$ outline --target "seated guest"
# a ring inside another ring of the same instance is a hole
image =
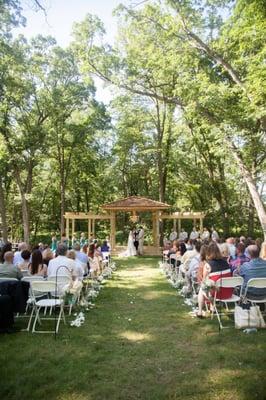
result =
[[[46,277],[47,275],[47,265],[44,264],[42,254],[40,250],[33,250],[31,257],[31,261],[28,268],[30,276],[31,275],[33,275]]]
[[[0,258],[0,263],[4,263],[5,259],[4,261],[4,254],[9,251],[13,252],[12,251],[12,243],[8,242],[4,243],[1,249]]]
[[[203,278],[203,274],[206,269],[206,265],[207,261],[206,261],[208,245],[204,244],[201,246],[200,253],[200,261],[197,273],[197,282],[200,284],[202,282]]]
[[[232,273],[235,274],[235,273],[238,274],[239,272],[240,266],[244,263],[249,261],[249,259],[245,254],[245,246],[243,242],[238,243],[238,244],[236,248],[236,258],[231,260],[230,260],[229,264],[231,268]]]
[[[14,262],[14,256],[13,252],[9,251],[7,251],[4,255],[4,263],[2,264],[0,264],[0,277],[3,278],[13,278],[20,279],[24,276],[23,275],[21,271],[18,267],[14,265],[13,260]]]
[[[223,257],[218,246],[215,242],[211,242],[208,246],[206,254],[206,260],[207,262],[204,267],[203,274],[203,282],[207,278],[212,279],[210,280],[216,281],[223,277],[231,277],[231,271],[228,264]],[[202,318],[203,316],[203,308],[207,295],[201,287],[198,294],[198,305],[199,307],[197,317]],[[222,288],[219,292],[219,298],[225,299],[231,297],[232,293],[232,288]]]
[[[192,286],[192,282],[195,281],[196,281],[197,277],[198,269],[201,261],[200,256],[201,243],[200,241],[196,241],[195,245],[195,249],[196,253],[193,258],[190,259],[188,270],[185,274],[185,278],[189,288],[193,287]]]
[[[94,278],[97,277],[98,274],[100,270],[100,267],[99,260],[96,254],[95,253],[95,246],[94,244],[90,244],[88,252],[89,264],[91,276]]]
[[[20,270],[23,271],[28,271],[28,269],[30,262],[31,254],[29,250],[24,250],[21,252],[21,256],[23,260],[23,261],[17,265]]]
[[[52,250],[49,247],[45,249],[42,254],[43,259],[43,263],[47,265],[48,266],[50,261],[54,258],[54,254]]]
[[[83,279],[84,274],[84,270],[81,262],[77,259],[76,252],[73,250],[69,250],[67,253],[67,257],[70,259],[74,260],[75,264],[76,272],[77,272],[77,276],[78,280],[82,281]]]
[[[265,241],[261,244],[260,257],[261,259],[266,260],[266,241]]]
[[[59,243],[57,247],[57,257],[51,260],[50,260],[48,268],[48,278],[51,276],[67,276],[72,278],[75,279],[77,275],[76,267],[75,262],[66,256],[67,254],[68,249],[66,244],[64,243]],[[67,268],[62,268],[65,267]]]
[[[192,249],[190,250],[187,249],[187,250],[184,254],[181,259],[181,264],[180,269],[183,274],[184,274],[188,271],[189,267],[189,264],[192,258],[197,255],[197,251],[195,249],[196,240],[193,240],[191,241]]]
[[[234,259],[236,255],[236,251],[235,240],[233,237],[230,237],[226,239],[226,243],[227,243],[229,249],[230,259]]]
[[[73,248],[75,252],[76,258],[78,260],[83,264],[87,265],[88,261],[88,257],[86,253],[83,251],[82,250],[81,252],[81,247],[79,243],[75,243],[74,248]],[[85,244],[82,248],[83,249],[85,245],[87,247]]]
[[[229,263],[230,257],[230,251],[229,247],[227,243],[222,243],[218,245],[223,258],[224,258],[225,261]]]
[[[177,233],[175,229],[173,227],[169,236],[169,240],[172,242],[177,239]]]
[[[239,275],[243,277],[244,281],[244,289],[246,286],[248,281],[253,278],[266,278],[266,261],[259,257],[260,253],[258,245],[250,245],[247,250],[251,260],[242,264],[239,270]],[[266,290],[264,287],[263,289],[251,288],[248,294],[254,298],[258,297],[262,297],[266,296]]]
[[[23,260],[21,256],[21,252],[28,249],[27,243],[23,242],[21,242],[20,244],[19,242],[18,249],[19,250],[14,253],[14,265],[16,265],[22,262],[23,262]]]
[[[108,245],[106,240],[104,241],[103,242],[103,243],[101,247],[101,251],[104,252],[109,252],[110,251],[110,247]]]

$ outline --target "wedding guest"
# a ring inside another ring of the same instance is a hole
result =
[[[206,256],[206,262],[204,266],[203,273],[203,282],[207,277],[212,280],[215,281],[222,277],[231,277],[231,271],[228,264],[223,257],[218,246],[215,242],[211,242],[207,247]],[[198,310],[197,317],[203,318],[203,308],[207,295],[201,287],[198,294]],[[231,297],[232,293],[232,288],[224,288],[219,291],[219,297],[225,299]]]
[[[261,244],[260,257],[261,259],[266,260],[266,241],[265,241]]]
[[[4,263],[2,264],[0,264],[0,277],[7,278],[13,278],[20,279],[24,276],[23,275],[21,271],[18,267],[14,265],[14,255],[12,251],[6,251],[4,255]]]
[[[213,241],[217,241],[219,238],[219,236],[217,232],[213,226],[211,229],[211,240]]]
[[[208,245],[204,244],[201,246],[200,253],[200,261],[198,270],[197,275],[197,282],[200,284],[202,282],[203,278],[203,271],[206,270],[206,261]]]
[[[186,241],[184,240],[188,239],[188,233],[183,229],[185,228],[181,228],[181,230],[179,234],[179,240]]]
[[[49,262],[54,258],[54,254],[52,250],[49,247],[45,249],[42,254],[43,258],[43,263],[47,265],[47,267],[49,266]]]
[[[228,246],[230,255],[230,259],[234,259],[236,255],[236,249],[235,242],[235,238],[231,237],[226,239],[226,242]]]
[[[52,240],[51,247],[52,252],[54,252],[55,254],[57,247],[57,240],[56,236],[52,236]]]
[[[209,230],[205,227],[204,226],[203,231],[200,236],[201,240],[204,241],[208,242],[210,238],[210,234]]]
[[[250,245],[247,250],[250,257],[250,261],[242,264],[239,270],[239,275],[243,277],[244,281],[243,288],[245,288],[249,280],[253,278],[266,278],[266,261],[259,257],[260,251],[258,245]],[[249,295],[253,296],[254,298],[266,295],[266,289],[251,288],[249,291]]]
[[[66,256],[68,249],[65,243],[59,243],[57,247],[57,257],[51,260],[50,260],[48,268],[48,278],[51,276],[67,276],[73,278],[71,279],[75,279],[77,275],[75,264],[75,262]],[[65,268],[61,268],[62,266],[67,267]]]
[[[175,229],[173,227],[169,236],[169,240],[172,242],[177,239],[177,233]]]
[[[103,243],[101,247],[101,251],[104,252],[109,252],[110,250],[110,246],[109,248],[108,244],[106,240],[104,241],[103,242]]]
[[[67,253],[67,257],[75,262],[75,267],[77,275],[77,279],[81,281],[83,280],[84,272],[84,270],[82,266],[80,261],[77,259],[75,250],[69,250]]]
[[[23,271],[28,271],[28,269],[30,262],[31,256],[31,252],[28,250],[24,250],[21,252],[21,256],[23,260],[23,261],[17,265],[20,270]]]
[[[199,232],[197,231],[195,226],[194,225],[192,232],[190,233],[190,237],[188,237],[192,240],[195,240],[199,238]]]
[[[28,249],[27,243],[23,242],[21,242],[20,244],[19,242],[18,249],[19,250],[14,253],[14,265],[16,265],[22,262],[23,262],[23,260],[21,256],[21,252]]]
[[[12,252],[12,243],[10,242],[6,242],[6,243],[2,245],[0,256],[0,263],[4,263],[5,259],[4,261],[4,254],[7,252]]]
[[[245,246],[243,242],[241,242],[237,245],[236,250],[236,258],[231,260],[230,260],[229,264],[231,268],[232,273],[234,274],[238,274],[239,272],[239,270],[242,264],[249,261],[249,259],[245,254]]]
[[[200,258],[201,241],[196,241],[195,245],[195,249],[196,253],[190,260],[188,268],[188,270],[185,274],[185,278],[188,286],[190,288],[192,288],[192,283],[193,279],[195,281],[197,277],[199,267],[201,259]]]
[[[47,275],[47,265],[44,264],[42,254],[40,250],[33,250],[32,254],[31,255],[31,261],[28,267],[29,273],[31,275],[41,276],[46,277]]]

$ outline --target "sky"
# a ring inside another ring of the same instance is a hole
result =
[[[37,12],[32,8],[33,0],[20,0],[23,7],[23,14],[27,20],[27,25],[16,30],[17,32],[25,35],[28,39],[38,34],[46,35],[50,35],[54,37],[59,45],[63,47],[67,46],[71,40],[71,36],[72,26],[74,22],[82,21],[88,13],[96,15],[103,21],[107,35],[105,40],[109,43],[113,43],[116,35],[116,27],[117,23],[116,18],[112,16],[112,11],[121,3],[128,5],[134,3],[134,0],[42,0],[41,4],[45,5],[47,17],[41,10]],[[100,80],[96,80],[97,93],[96,96],[97,100],[107,103],[111,100],[112,95],[109,89],[103,87],[103,83]]]

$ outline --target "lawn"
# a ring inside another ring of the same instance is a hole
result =
[[[126,400],[145,399],[234,400],[266,399],[266,331],[248,335],[233,329],[227,329],[219,333],[216,321],[192,319],[188,314],[189,309],[159,271],[157,258],[145,257],[117,261],[118,268],[113,277],[105,286],[96,300],[96,307],[87,313],[85,324],[79,328],[63,326],[56,341],[53,336],[46,335],[22,333],[0,336],[1,350],[0,398],[4,400],[10,399],[31,400],[39,399],[58,400]]]

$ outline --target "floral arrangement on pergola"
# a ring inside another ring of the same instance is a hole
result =
[[[153,242],[154,246],[159,247],[159,226],[160,212],[170,208],[170,205],[147,198],[138,196],[131,196],[126,198],[114,201],[110,203],[104,204],[101,208],[106,211],[110,212],[111,222],[111,226],[110,239],[112,248],[116,247],[115,246],[115,217],[116,213],[122,211],[127,212],[131,212],[130,220],[133,222],[138,222],[138,212],[152,212],[153,228]]]

